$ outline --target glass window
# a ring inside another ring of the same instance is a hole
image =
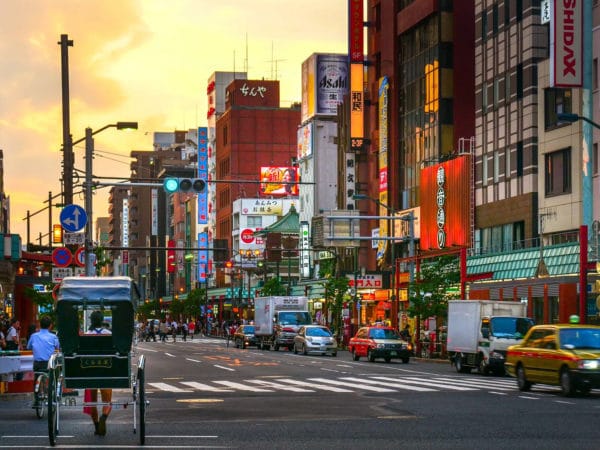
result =
[[[569,148],[553,152],[545,155],[545,196],[551,196],[565,194],[571,192],[571,150]]]
[[[247,226],[250,228],[261,228],[262,226],[262,216],[258,215],[260,216],[247,216]]]
[[[572,93],[570,89],[550,88],[544,89],[544,100],[545,102],[544,107],[545,125],[546,129],[558,126],[558,113],[572,113]]]
[[[493,175],[494,183],[498,183],[499,182],[500,172],[500,153],[497,151],[495,151],[493,157],[494,157],[493,162],[493,171],[494,171]]]
[[[484,154],[482,158],[482,182],[484,186],[488,186],[488,159],[487,155]]]

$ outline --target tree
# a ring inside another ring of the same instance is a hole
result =
[[[328,310],[331,309],[331,314],[334,334],[339,338],[341,336],[342,320],[342,310],[344,301],[348,299],[347,293],[349,282],[348,278],[344,277],[334,277],[328,276],[323,284]]]
[[[458,298],[458,292],[454,289],[460,281],[459,261],[457,256],[445,255],[427,261],[423,263],[415,281],[409,285],[409,297],[410,305],[408,309],[408,314],[412,317],[416,317],[417,321],[416,332],[417,339],[420,339],[420,323],[422,319],[429,317],[435,317],[447,320],[448,300]]]
[[[266,281],[261,289],[261,296],[281,296],[287,294],[287,286],[282,283],[280,277],[274,277]]]

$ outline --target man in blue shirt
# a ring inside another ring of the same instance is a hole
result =
[[[33,370],[34,372],[47,370],[48,361],[53,353],[57,350],[59,350],[59,341],[57,336],[49,331],[52,324],[52,322],[49,316],[45,315],[40,320],[40,331],[32,334],[27,345],[27,349],[32,350],[33,354]]]

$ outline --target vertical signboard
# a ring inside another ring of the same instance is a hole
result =
[[[204,283],[207,281],[208,257],[208,232],[203,232],[198,234],[198,252],[197,256],[198,268],[197,277],[198,281]]]
[[[300,224],[300,247],[301,253],[300,268],[301,278],[308,278],[310,275],[310,250],[309,223],[303,220]]]
[[[350,137],[351,143],[350,147],[352,151],[359,151],[363,148],[364,134],[364,93],[363,89],[364,83],[364,68],[363,64],[354,63],[350,65],[351,69],[351,81],[350,104]]]
[[[349,21],[348,25],[349,35],[349,54],[351,63],[359,63],[362,65],[364,52],[363,43],[364,39],[363,30],[364,13],[363,0],[349,0],[348,7]]]
[[[550,82],[552,87],[582,87],[583,83],[583,1],[551,1],[553,12],[551,21],[550,44]]]
[[[305,122],[316,115],[333,117],[337,115],[337,107],[343,100],[344,96],[348,94],[349,83],[348,68],[348,56],[343,54],[314,54],[302,63],[302,96],[301,121]]]
[[[383,77],[379,79],[378,100],[379,130],[379,199],[380,203],[379,210],[379,214],[383,216],[389,215],[388,209],[380,205],[388,205],[388,186],[387,182],[388,176],[388,105],[389,82],[387,77]],[[381,263],[385,255],[387,244],[386,240],[378,240],[377,260]],[[379,224],[379,237],[386,237],[389,235],[388,224],[388,220],[382,219]]]
[[[429,166],[421,171],[420,196],[421,200],[420,215],[420,250],[436,250],[451,247],[467,247],[471,246],[470,231],[470,216],[472,207],[470,197],[471,162],[470,155],[463,155],[440,164]]]
[[[208,129],[205,127],[198,127],[198,178],[205,180],[208,180]],[[204,189],[204,192],[198,194],[198,219],[197,224],[204,225],[208,224],[208,189]]]

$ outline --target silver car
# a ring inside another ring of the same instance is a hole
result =
[[[323,355],[330,353],[333,357],[337,356],[337,342],[328,328],[324,326],[316,325],[305,325],[300,328],[297,335],[294,338],[294,352],[296,355],[299,351],[305,355],[309,353],[319,353]]]

